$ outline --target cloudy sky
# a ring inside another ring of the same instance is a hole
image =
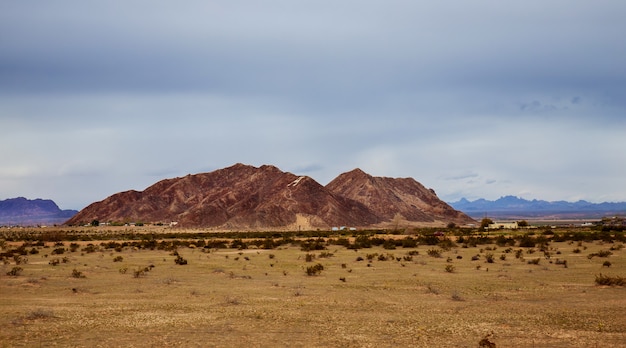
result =
[[[350,0],[186,1],[125,0],[32,2],[0,0],[0,199],[18,197],[54,199],[62,209],[78,209],[122,190],[141,190],[162,179],[221,169],[239,162],[254,165],[271,164],[295,174],[308,175],[324,185],[339,174],[358,167],[375,176],[413,177],[450,203],[462,197],[496,199],[504,195],[550,200],[626,201],[626,2],[622,0],[577,1],[567,0],[485,1]]]

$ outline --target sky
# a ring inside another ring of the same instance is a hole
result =
[[[65,0],[37,2],[0,0],[0,199],[19,197],[52,199],[63,209],[80,209],[120,191],[144,189],[163,179],[211,171],[240,163],[257,166],[268,164],[298,175],[308,175],[324,185],[343,172],[359,168],[375,176],[411,177],[435,191],[443,201],[496,199],[507,194],[529,199],[604,202],[626,201],[626,2],[622,0],[578,1],[574,0],[476,1],[333,0],[201,1],[118,0],[94,1]]]

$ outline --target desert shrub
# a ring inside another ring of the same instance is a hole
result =
[[[9,276],[18,276],[22,273],[23,269],[24,268],[20,267],[16,266],[17,267],[13,267],[10,271],[6,273]]]
[[[47,319],[56,317],[55,316],[53,312],[53,311],[39,308],[28,313],[25,319],[30,320]]]
[[[504,254],[501,254],[499,258],[501,259],[499,260],[505,261],[506,259],[506,254],[502,253]]]
[[[316,265],[310,266],[306,268],[306,273],[308,276],[312,276],[319,275],[324,268],[322,264],[317,263]]]
[[[374,254],[368,254],[367,253],[366,258],[371,261],[372,260],[378,256],[380,254],[376,253],[372,253]]]
[[[33,255],[38,254],[39,254],[39,250],[36,248],[32,248],[29,252],[29,254]]]
[[[406,237],[406,238],[402,240],[402,247],[405,248],[413,248],[417,247],[417,240],[411,237]]]
[[[312,262],[315,257],[317,257],[313,254],[311,254],[307,253],[305,256],[305,261],[308,262]]]
[[[518,260],[519,259],[522,257],[523,251],[522,249],[519,249],[515,251],[515,256]]]
[[[598,285],[619,286],[626,286],[626,278],[618,276],[606,276],[602,274],[596,275],[595,282]]]
[[[451,264],[447,264],[445,267],[445,271],[449,273],[453,273],[455,270],[455,266]]]
[[[522,247],[535,247],[536,243],[536,240],[533,238],[527,235],[526,235],[520,239],[519,246]]]
[[[419,251],[415,250],[411,250],[413,251],[409,251],[408,254],[408,255],[413,256],[419,255]]]
[[[624,248],[624,245],[620,243],[618,244],[617,244],[611,247],[610,250],[615,251],[620,250]]]
[[[60,259],[56,258],[55,259],[51,259],[49,262],[50,265],[55,266],[59,265],[60,263]]]
[[[567,260],[562,260],[556,259],[555,264],[558,265],[562,265],[566,268],[568,267],[567,262]]]
[[[540,258],[536,258],[534,259],[528,260],[527,263],[529,264],[538,265],[540,261]]]
[[[59,254],[59,255],[64,253],[65,252],[65,248],[57,248],[55,249],[50,253],[54,255],[55,254]]]
[[[382,245],[384,249],[388,250],[392,250],[396,249],[396,246],[394,241],[390,239],[386,239]]]
[[[581,253],[581,250],[578,248],[577,248],[573,250],[573,253]]]
[[[431,293],[437,295],[440,293],[440,290],[436,287],[433,285],[429,283],[430,284],[426,284],[426,289],[428,293]]]
[[[409,262],[413,261],[413,256],[409,255],[405,255],[407,256],[403,256],[403,260]]]
[[[123,261],[123,257],[121,256],[116,256],[113,260],[113,262],[121,262]]]
[[[328,258],[333,256],[335,254],[328,252],[322,252],[319,254],[319,258]]]
[[[479,347],[484,348],[496,348],[496,344],[490,340],[492,338],[493,334],[494,333],[489,333],[491,334],[488,334],[483,338],[479,341]]]
[[[603,263],[603,267],[609,267],[613,264],[609,261],[604,261]]]
[[[356,258],[356,261],[362,261],[365,259],[363,257],[359,256]]]
[[[305,241],[301,242],[300,246],[302,251],[326,250],[326,243],[324,239],[322,238],[318,238],[316,239],[308,239]]]
[[[71,276],[75,278],[84,278],[86,277],[82,272],[77,270],[78,269],[73,269]]]
[[[485,256],[486,262],[489,263],[494,263],[494,255],[491,253],[487,253]]]
[[[427,253],[429,256],[437,258],[441,257],[441,252],[443,252],[439,249],[433,248],[428,250]]]
[[[96,246],[90,243],[84,248],[80,250],[87,253],[92,253],[97,251],[99,249]]]
[[[513,246],[515,245],[515,241],[514,239],[510,237],[506,237],[503,235],[499,235],[496,239],[495,241],[496,245],[503,247],[508,245],[509,246]]]
[[[480,259],[480,255],[475,255],[473,256],[472,256],[471,260],[474,261],[476,261]]]
[[[451,296],[451,299],[455,301],[464,301],[464,298],[456,291],[454,291]]]
[[[230,248],[235,249],[239,249],[239,250],[243,249],[247,249],[248,247],[247,243],[240,239],[234,239],[231,243]]]
[[[28,262],[28,258],[22,255],[14,255],[13,258],[17,266],[18,265],[23,264],[27,264]]]
[[[275,255],[274,254],[270,254],[267,256],[271,259],[274,259],[275,257]]]
[[[607,257],[613,254],[612,253],[612,252],[608,250],[601,250],[596,253],[592,253],[588,255],[588,259],[591,259],[596,256],[599,257]]]
[[[445,238],[445,239],[438,243],[437,246],[444,250],[448,251],[449,250],[454,247],[457,247],[457,244],[448,238]]]
[[[187,260],[182,257],[183,256],[177,255],[176,259],[174,261],[176,264],[181,265],[185,265],[187,264]]]

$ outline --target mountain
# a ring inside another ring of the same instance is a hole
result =
[[[54,201],[50,200],[38,199],[30,200],[23,197],[18,197],[4,200],[0,200],[0,225],[8,226],[9,225],[34,225],[57,224],[61,224],[79,212],[74,210],[61,210]]]
[[[411,178],[400,178],[374,177],[357,168],[338,177],[325,186],[332,192],[358,202],[370,208],[374,214],[378,216],[384,221],[393,220],[398,214],[407,221],[431,223],[444,221],[464,224],[475,222],[470,217],[456,210],[438,198],[432,189],[428,189],[418,182]]]
[[[601,203],[592,203],[582,200],[575,202],[558,201],[532,200],[527,200],[510,195],[504,196],[494,201],[479,199],[472,201],[463,198],[456,202],[451,202],[450,205],[456,209],[460,210],[475,218],[479,218],[484,216],[497,217],[545,217],[578,218],[587,218],[626,214],[626,202],[611,203],[607,202]]]
[[[177,222],[180,227],[211,227],[219,229],[303,229],[326,228],[334,226],[374,226],[394,218],[393,207],[378,206],[378,202],[359,201],[343,194],[338,185],[322,186],[310,177],[284,172],[273,166],[265,165],[258,168],[242,164],[237,164],[230,167],[210,172],[163,180],[142,191],[128,191],[115,194],[102,201],[91,204],[65,223],[71,225],[88,223],[94,220],[121,222]],[[408,220],[447,223],[472,221],[468,216],[449,215],[449,219],[441,220],[445,215],[428,218],[428,212],[419,212],[418,204],[413,209],[397,210]],[[397,200],[408,199],[411,193],[399,190]],[[448,206],[431,193],[429,200]],[[384,187],[376,190],[384,193]],[[396,202],[397,208],[402,205]]]

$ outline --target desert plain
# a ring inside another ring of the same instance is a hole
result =
[[[501,231],[478,235],[464,231],[446,231],[445,236],[433,236],[430,230],[408,234],[379,231],[350,231],[320,234],[251,234],[216,236],[195,231],[175,237],[148,228],[142,232],[108,231],[100,227],[75,232],[3,231],[3,262],[0,268],[0,347],[403,347],[626,347],[626,288],[618,282],[626,276],[626,261],[623,234],[563,228],[529,232]],[[601,279],[618,280],[617,284],[605,285]]]

